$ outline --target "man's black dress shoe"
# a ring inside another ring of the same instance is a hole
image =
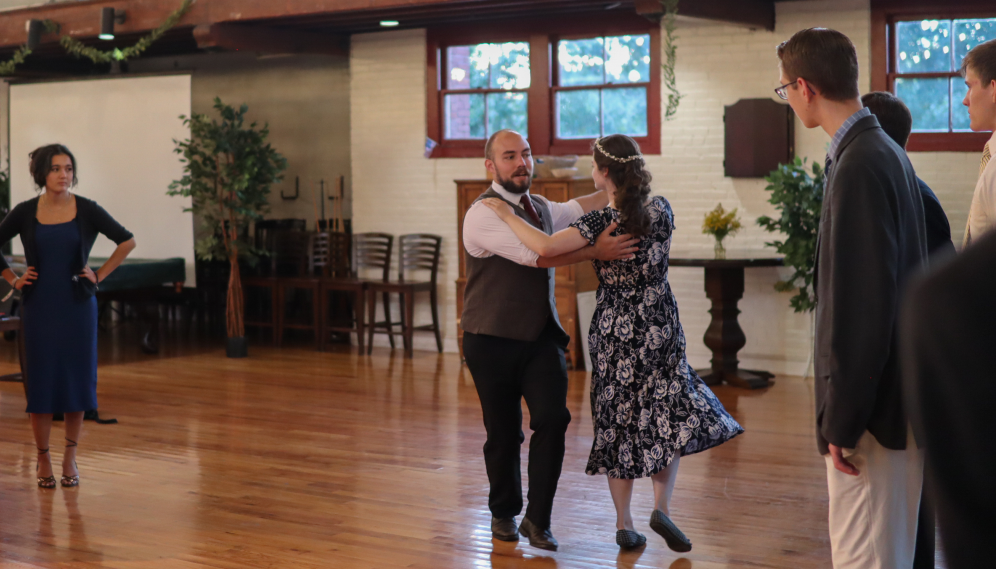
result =
[[[518,541],[518,529],[514,517],[508,518],[497,518],[493,516],[491,526],[493,538],[503,541]]]
[[[540,529],[527,518],[524,517],[522,522],[519,528],[519,532],[522,536],[527,537],[531,546],[546,550],[555,551],[558,549],[558,542],[552,535],[549,529]]]

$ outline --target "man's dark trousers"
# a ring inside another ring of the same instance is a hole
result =
[[[956,254],[956,250],[951,239],[950,225],[943,209],[936,195],[923,180],[918,178],[917,181],[923,202],[928,254],[931,263],[943,260]],[[915,549],[913,569],[933,569],[935,565],[935,514],[927,494],[928,486],[925,480],[922,492]]]
[[[494,517],[505,518],[517,516],[522,510],[520,448],[523,441],[521,401],[525,399],[530,415],[530,429],[534,430],[530,440],[528,469],[529,487],[526,517],[540,529],[549,528],[553,501],[561,472],[565,448],[565,433],[571,417],[566,405],[568,381],[564,354],[563,331],[551,319],[537,340],[531,342],[464,332],[463,351],[480,398],[487,435],[484,451],[486,467],[490,483],[489,507]]]

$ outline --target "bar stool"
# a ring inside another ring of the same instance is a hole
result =
[[[328,342],[329,332],[353,332],[357,333],[358,354],[364,354],[366,330],[364,303],[367,287],[367,281],[357,278],[351,269],[351,239],[349,234],[340,232],[315,234],[311,255],[315,265],[325,267],[320,285],[321,313],[322,321],[321,328],[320,349],[324,350]],[[330,310],[332,306],[330,295],[334,292],[346,293],[350,301],[350,321],[347,327],[331,321]]]
[[[281,263],[285,265],[285,273],[277,276],[277,331],[276,345],[281,346],[287,329],[301,329],[313,331],[317,349],[320,343],[321,326],[320,303],[320,276],[309,272],[313,267],[309,260],[310,233],[301,231],[285,231],[278,233],[277,248]],[[310,311],[311,315],[310,322],[288,322],[287,315],[288,292],[303,290],[311,293]]]
[[[372,319],[376,306],[376,295],[379,291],[385,295],[385,308],[388,303],[389,294],[394,293],[399,294],[402,314],[402,333],[406,357],[413,357],[413,331],[434,331],[438,351],[442,354],[443,348],[438,313],[438,292],[437,281],[442,238],[435,234],[403,234],[399,239],[399,281],[371,282],[368,288],[368,308]],[[414,293],[427,291],[430,295],[430,304],[433,324],[414,327]],[[429,280],[425,281],[410,280],[414,271],[429,271]],[[368,353],[372,350],[373,329],[371,327],[368,345]]]
[[[389,281],[394,236],[386,233],[367,232],[354,235],[353,240],[353,252],[354,274],[367,283],[367,291],[371,285]],[[382,295],[384,303],[384,321],[376,322],[375,311],[371,309],[368,316],[367,329],[368,334],[367,353],[371,352],[373,333],[387,333],[390,344],[394,349],[394,332],[390,306],[390,294],[385,291]],[[364,270],[373,270],[379,278],[364,279],[363,274]],[[362,302],[359,307],[362,311]]]
[[[302,260],[298,251],[294,250],[295,242],[284,237],[283,233],[304,231],[304,219],[289,219],[285,220],[259,220],[255,226],[254,242],[257,248],[265,251],[267,256],[258,263],[252,273],[241,280],[247,296],[252,289],[264,289],[269,299],[269,318],[252,319],[248,313],[249,303],[246,303],[244,325],[248,327],[270,328],[274,345],[279,345],[281,341],[280,319],[282,312],[278,276],[283,275],[296,275],[303,271],[300,265]]]

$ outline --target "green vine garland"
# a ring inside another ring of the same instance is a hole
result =
[[[10,59],[0,64],[0,76],[6,76],[12,74],[16,68],[18,66],[23,63],[32,52],[26,45],[24,45],[16,51]]]
[[[676,114],[680,101],[683,97],[678,90],[676,86],[675,70],[676,58],[675,31],[679,0],[659,0],[665,9],[664,20],[664,29],[665,33],[664,48],[665,61],[663,65],[663,83],[668,92],[668,101],[664,120],[672,120]]]
[[[94,47],[87,46],[78,40],[67,35],[61,38],[60,42],[67,52],[76,57],[85,57],[96,63],[109,63],[115,61],[125,61],[141,54],[147,49],[167,31],[176,25],[183,16],[188,12],[195,0],[183,0],[182,6],[170,14],[160,26],[141,39],[134,45],[123,50],[117,49],[106,51],[100,50]]]
[[[21,65],[33,51],[25,44],[16,51],[10,59],[0,64],[0,76],[7,76],[12,74],[15,70],[17,66]],[[51,20],[44,20],[43,23],[46,33],[57,33],[60,26]]]

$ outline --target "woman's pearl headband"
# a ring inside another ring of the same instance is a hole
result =
[[[642,159],[642,155],[638,154],[624,158],[620,158],[608,153],[603,149],[598,140],[596,140],[594,145],[597,150],[602,154],[607,157],[617,162],[623,163],[627,163],[634,160]]]

